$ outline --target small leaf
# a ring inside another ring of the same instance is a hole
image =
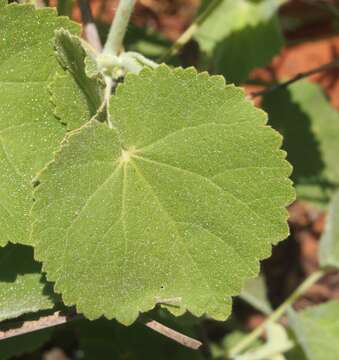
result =
[[[256,278],[247,280],[241,292],[240,297],[244,300],[250,304],[255,308],[263,313],[268,315],[272,312],[272,308],[269,301],[267,297],[267,291],[264,276],[262,275]]]
[[[270,124],[284,136],[284,148],[287,152],[287,156],[294,168],[292,178],[296,182],[297,194],[298,198],[307,200],[318,206],[326,206],[329,200],[339,187],[339,169],[338,164],[339,142],[339,113],[329,103],[319,85],[304,81],[300,81],[284,89],[265,95],[263,106],[269,114]]]
[[[29,240],[29,230],[30,224],[29,213],[32,203],[32,181],[37,173],[52,159],[53,153],[62,139],[66,130],[53,115],[53,109],[48,91],[48,83],[60,66],[55,58],[52,41],[55,29],[62,27],[66,28],[73,32],[79,32],[79,26],[65,18],[57,17],[54,11],[47,8],[36,10],[32,6],[12,4],[7,6],[0,6],[0,13],[1,22],[0,31],[0,196],[1,200],[0,209],[0,247],[8,242],[28,244]]]
[[[103,87],[104,81],[98,74],[95,78],[90,78],[86,75],[85,66],[85,59],[87,55],[82,45],[79,37],[73,35],[66,30],[61,29],[56,31],[55,36],[55,46],[58,60],[66,71],[57,73],[53,81],[50,86],[50,90],[52,94],[52,102],[56,105],[55,114],[63,123],[67,123],[68,130],[72,130],[81,126],[97,113],[103,101]]]
[[[140,313],[152,309],[160,299],[181,299],[180,305],[168,306],[173,313],[180,314],[187,310],[199,316],[205,313],[216,319],[224,320],[231,312],[231,296],[239,294],[243,279],[255,276],[258,271],[258,260],[270,255],[271,245],[286,237],[288,233],[286,205],[294,199],[294,191],[288,178],[292,168],[285,160],[285,153],[279,150],[282,138],[269,127],[265,126],[267,115],[245,100],[243,91],[231,85],[225,87],[222,77],[211,77],[206,73],[197,74],[194,69],[170,69],[164,65],[154,70],[145,69],[140,75],[128,75],[111,100],[111,116],[114,128],[93,121],[70,135],[53,162],[39,178],[41,183],[36,192],[36,201],[33,211],[35,222],[33,233],[37,259],[41,260],[50,280],[56,281],[56,290],[62,293],[65,304],[77,304],[78,310],[91,319],[104,315],[109,318],[116,318],[124,324],[131,324]]]
[[[278,18],[274,16],[267,21],[263,21],[254,26],[249,25],[241,29],[234,31],[222,42],[217,44],[213,55],[214,71],[224,75],[228,82],[238,83],[243,83],[248,77],[251,70],[269,64],[273,57],[278,54],[284,43]]]
[[[241,355],[236,356],[234,360],[263,360],[267,359],[278,360],[286,360],[283,354],[293,348],[293,344],[289,338],[287,333],[285,329],[282,325],[274,323],[268,323],[266,327],[267,341],[261,346],[253,350],[250,350]]]
[[[42,275],[40,271],[41,265],[33,260],[33,249],[30,247],[19,245],[8,244],[5,248],[0,248],[0,321],[18,317],[22,314],[36,312],[40,310],[50,309],[54,307],[54,301],[56,301],[51,286],[42,279]]]
[[[338,340],[339,328],[339,305],[338,301],[330,301],[330,302],[312,307],[297,313],[292,310],[288,313],[289,319],[289,323],[300,345],[303,349],[308,360],[337,360],[339,355],[339,344]]]
[[[263,0],[255,1],[247,0],[241,1],[223,0],[220,5],[216,7],[200,27],[195,36],[202,50],[208,54],[214,66],[215,71],[224,75],[229,82],[234,82],[239,83],[247,79],[249,72],[254,68],[266,65],[279,51],[283,44],[283,39],[276,13],[283,0]],[[202,10],[211,2],[206,0],[203,3]]]
[[[320,265],[325,268],[328,267],[332,267],[339,268],[339,192],[333,198],[329,208],[328,216],[324,233],[322,235],[320,242],[319,255]]]

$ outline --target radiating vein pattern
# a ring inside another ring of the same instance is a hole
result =
[[[231,311],[231,296],[239,293],[244,279],[256,275],[258,271],[258,260],[270,255],[271,245],[288,236],[286,205],[295,198],[289,177],[291,170],[280,147],[282,139],[275,131],[265,125],[267,115],[245,100],[243,92],[233,86],[226,86],[221,77],[211,77],[206,73],[198,74],[192,69],[170,69],[163,65],[155,70],[144,70],[139,76],[128,75],[111,100],[111,118],[114,123],[114,130],[94,120],[70,135],[53,161],[39,178],[41,183],[35,194],[33,239],[36,246],[36,257],[42,261],[49,280],[56,282],[56,288],[68,305],[75,304],[89,319],[104,315],[129,325],[137,318],[138,313],[150,310],[161,299],[181,298],[180,304],[168,308],[176,315],[188,310],[197,315],[208,314],[217,319],[225,319]]]

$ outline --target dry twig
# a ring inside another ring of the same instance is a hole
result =
[[[330,62],[331,63],[324,64],[313,69],[303,72],[299,73],[287,81],[271,85],[262,90],[255,92],[250,93],[250,98],[254,98],[260,96],[266,95],[268,93],[275,91],[279,89],[285,88],[297,81],[318,73],[330,70],[334,70],[332,69],[339,67],[339,58],[337,58]]]
[[[37,320],[25,321],[26,322],[6,323],[6,330],[0,330],[0,341],[13,337],[60,325],[74,320],[83,319],[85,318],[80,315],[67,316],[60,313],[61,312],[57,312],[52,315],[42,317]],[[187,336],[168,327],[154,320],[142,317],[140,321],[147,327],[161,334],[186,347],[196,350],[203,344],[199,341]]]

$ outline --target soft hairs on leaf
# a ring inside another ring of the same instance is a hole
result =
[[[286,206],[294,199],[294,191],[289,178],[291,167],[285,160],[285,153],[280,150],[281,136],[266,125],[266,114],[246,101],[242,90],[233,86],[226,86],[222,77],[199,74],[192,68],[172,70],[164,64],[155,70],[144,69],[140,75],[128,75],[111,100],[111,118],[115,129],[94,121],[70,135],[55,159],[39,178],[41,184],[35,192],[33,239],[36,246],[36,258],[41,261],[49,279],[56,282],[56,290],[62,293],[65,304],[74,305],[91,320],[104,315],[130,325],[141,312],[148,311],[158,303],[165,303],[173,313],[180,314],[187,310],[198,316],[206,313],[213,318],[223,320],[231,313],[231,296],[239,294],[244,279],[255,276],[258,271],[258,260],[270,255],[271,245],[286,237],[288,233]],[[176,305],[171,304],[171,299],[176,299]]]
[[[64,70],[57,73],[50,85],[51,100],[55,106],[55,115],[62,122],[67,124],[68,130],[73,130],[80,127],[91,118],[96,115],[98,110],[102,104],[103,85],[104,81],[99,74],[92,79],[87,76],[85,70],[85,60],[87,55],[79,37],[73,35],[65,29],[60,29],[55,32],[55,38],[54,43],[57,57]]]
[[[54,55],[53,43],[54,31],[59,28],[63,27],[75,33],[79,33],[80,27],[66,18],[56,16],[56,12],[50,9],[35,10],[33,6],[13,4],[7,6],[2,2],[0,6],[0,246],[4,246],[7,242],[28,244],[30,225],[29,211],[32,205],[32,181],[37,173],[48,162],[52,160],[54,151],[58,148],[60,142],[64,136],[66,130],[54,116],[48,88],[49,79],[54,76],[55,72],[61,68]]]

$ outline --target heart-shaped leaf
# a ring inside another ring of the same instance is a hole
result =
[[[126,324],[132,323],[141,311],[148,311],[158,303],[166,304],[177,315],[189,309],[195,315],[208,314],[217,319],[225,319],[231,311],[231,296],[239,294],[244,278],[255,276],[258,271],[258,260],[270,255],[271,245],[286,237],[288,233],[286,205],[294,199],[294,191],[288,178],[292,169],[285,159],[285,153],[280,150],[281,136],[266,125],[267,115],[245,100],[243,90],[230,85],[226,87],[222,77],[211,77],[206,73],[197,74],[194,69],[170,69],[164,65],[154,70],[145,69],[140,75],[128,75],[111,100],[111,118],[113,130],[104,124],[93,121],[69,136],[54,160],[39,178],[41,183],[35,194],[33,241],[36,246],[36,257],[43,262],[49,279],[56,282],[56,290],[62,293],[66,305],[75,304],[90,320],[104,315]]]

